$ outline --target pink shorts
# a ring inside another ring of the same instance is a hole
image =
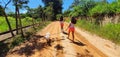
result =
[[[74,26],[73,28],[69,28],[69,32],[74,32],[75,30]]]

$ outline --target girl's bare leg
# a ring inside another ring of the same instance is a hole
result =
[[[74,32],[72,32],[72,37],[74,42]]]
[[[61,25],[61,30],[63,33],[63,27]]]
[[[68,40],[70,35],[70,30],[68,33]]]

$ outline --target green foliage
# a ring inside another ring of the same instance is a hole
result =
[[[53,2],[49,2],[49,6],[46,6],[45,10],[44,11],[47,16],[48,21],[49,20],[53,20],[54,13],[53,9],[54,11],[53,6]]]
[[[119,4],[120,6],[119,2],[115,2],[108,4],[98,3],[95,7],[90,10],[89,11],[91,16],[97,14],[113,14],[120,13],[119,9],[120,11],[120,7]]]
[[[72,12],[70,12],[69,16],[78,16],[83,14],[82,8],[80,6],[76,6],[76,8],[75,6]]]
[[[0,32],[7,31],[8,31],[8,26],[6,21],[4,17],[0,17]],[[14,23],[13,25],[16,23],[12,22],[14,21],[10,19],[12,18],[8,19],[12,21],[9,22]],[[9,17],[8,16],[8,18],[9,18]]]
[[[88,11],[93,8],[96,4],[94,0],[74,0],[74,2],[71,7],[72,9],[72,11],[68,14],[71,16],[86,16],[90,13]]]
[[[72,10],[68,10],[64,11],[63,15],[66,17],[68,17],[70,15],[71,11]]]
[[[100,0],[102,1],[88,0],[74,0],[74,1],[71,7],[70,8],[72,9],[70,13],[69,12],[69,16],[93,16],[97,14],[98,15],[100,15],[105,14],[103,15],[107,14],[110,15],[115,14],[119,14],[120,12],[120,4],[119,0],[118,1],[114,1],[111,3],[106,2],[108,1],[104,1]],[[68,11],[69,11],[69,10],[68,9]],[[66,12],[67,12],[67,11],[66,10]]]
[[[42,0],[45,5],[45,7],[46,9],[45,9],[45,12],[50,12],[46,14],[51,14],[52,13],[51,17],[52,17],[52,20],[56,20],[57,14],[61,14],[62,13],[62,4],[63,3],[62,0]],[[51,8],[52,10],[49,9]],[[51,3],[53,3],[51,4]],[[52,7],[51,7],[52,6]],[[50,7],[50,8],[49,8]],[[49,10],[49,11],[48,10]]]
[[[62,15],[63,14],[57,14],[57,19],[59,20]]]
[[[85,29],[86,30],[87,30],[98,35],[110,40],[114,42],[115,43],[120,44],[120,24],[114,24],[110,23],[105,25],[101,27],[100,27],[97,25],[93,23],[87,22],[89,21],[82,20],[78,20],[77,24],[78,22],[77,26],[78,26]]]
[[[100,14],[104,13],[104,11],[106,7],[104,6],[102,6],[99,4],[97,5],[89,11],[89,12],[91,16],[95,14]],[[103,10],[103,8],[104,8],[104,9]]]
[[[32,18],[28,17],[24,18],[22,20],[22,25],[25,26],[32,24]]]
[[[44,14],[43,7],[41,5],[36,8],[29,8],[28,6],[26,15],[35,19],[40,18],[42,18],[43,12]]]

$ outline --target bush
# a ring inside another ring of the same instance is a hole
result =
[[[26,38],[24,38],[20,35],[15,36],[17,37],[12,38],[12,42],[10,43],[9,48],[12,48],[16,46],[25,41]]]

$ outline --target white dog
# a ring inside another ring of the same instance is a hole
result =
[[[50,47],[51,45],[50,33],[48,31],[45,36],[45,37],[47,41],[47,43]]]
[[[48,31],[45,36],[46,39],[49,39],[50,37],[50,33]]]

